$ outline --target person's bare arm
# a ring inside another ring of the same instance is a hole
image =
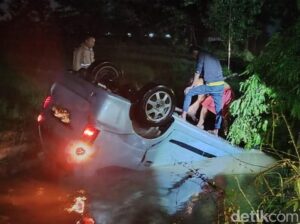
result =
[[[205,84],[204,83],[204,82],[203,78],[195,77],[194,76],[193,85],[193,86],[197,86]]]
[[[194,75],[193,81],[191,85],[191,87],[197,86],[197,80],[199,79],[200,73],[197,73],[197,71]]]
[[[204,83],[204,82],[203,78],[199,78],[199,76],[196,77],[196,75],[193,79],[192,81],[191,79],[191,85],[187,87],[186,88],[184,92],[185,92],[185,94],[192,88],[197,86],[205,84]]]
[[[200,75],[202,71],[204,64],[204,56],[202,55],[200,55],[198,59],[197,65],[196,68],[196,72],[195,70],[193,81],[191,86],[193,86],[191,87],[197,86],[197,81],[198,83],[199,79],[202,79],[203,82],[203,80],[204,79],[200,78]]]
[[[200,85],[200,83],[204,84],[204,80],[201,78],[200,77],[201,72],[204,64],[204,56],[202,55],[200,55],[198,60],[195,73],[194,72],[194,77],[191,85],[185,88],[184,93],[186,94],[194,87]]]

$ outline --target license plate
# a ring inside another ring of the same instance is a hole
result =
[[[70,117],[70,113],[67,109],[57,105],[53,105],[55,106],[52,106],[52,112],[53,116],[60,120],[62,123],[66,124],[70,124],[71,120]]]

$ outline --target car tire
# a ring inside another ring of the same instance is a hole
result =
[[[88,69],[88,81],[89,81],[95,84],[100,84],[104,85],[108,87],[115,85],[119,80],[122,76],[122,73],[116,66],[109,62],[94,62]]]
[[[131,118],[142,126],[147,127],[153,127],[162,126],[167,124],[172,121],[172,115],[175,109],[175,96],[173,90],[163,85],[161,85],[150,83],[141,89],[138,94],[136,102],[132,104]]]

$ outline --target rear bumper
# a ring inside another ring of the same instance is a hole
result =
[[[43,125],[38,125],[39,137],[42,147],[44,155],[45,160],[48,160],[45,162],[49,162],[55,164],[59,164],[59,166],[61,166],[65,168],[71,168],[70,164],[68,164],[66,159],[67,157],[66,148],[69,143],[65,140],[56,136],[52,133],[47,130]]]
[[[45,156],[45,158],[61,165],[61,166],[69,168],[84,163],[92,157],[91,155],[94,151],[93,147],[81,141],[73,139],[64,139],[53,133],[48,130],[42,125],[38,126],[40,141],[42,145]],[[80,148],[78,155],[77,153],[77,149]]]
[[[60,137],[51,132],[46,128],[42,125],[38,125],[39,136],[43,149],[45,153],[53,153],[51,152],[60,153],[64,153],[66,147],[69,143],[71,141],[67,141],[67,140]]]

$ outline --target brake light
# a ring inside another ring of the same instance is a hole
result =
[[[89,142],[90,143],[94,142],[94,141],[97,137],[100,131],[94,127],[90,125],[89,125],[84,129],[83,134],[83,136],[82,137],[85,142]]]
[[[95,134],[95,130],[90,128],[87,128],[85,129],[83,134],[86,136],[91,137]]]
[[[51,96],[47,96],[44,101],[43,104],[43,109],[47,108],[51,102],[52,101],[52,97]]]

